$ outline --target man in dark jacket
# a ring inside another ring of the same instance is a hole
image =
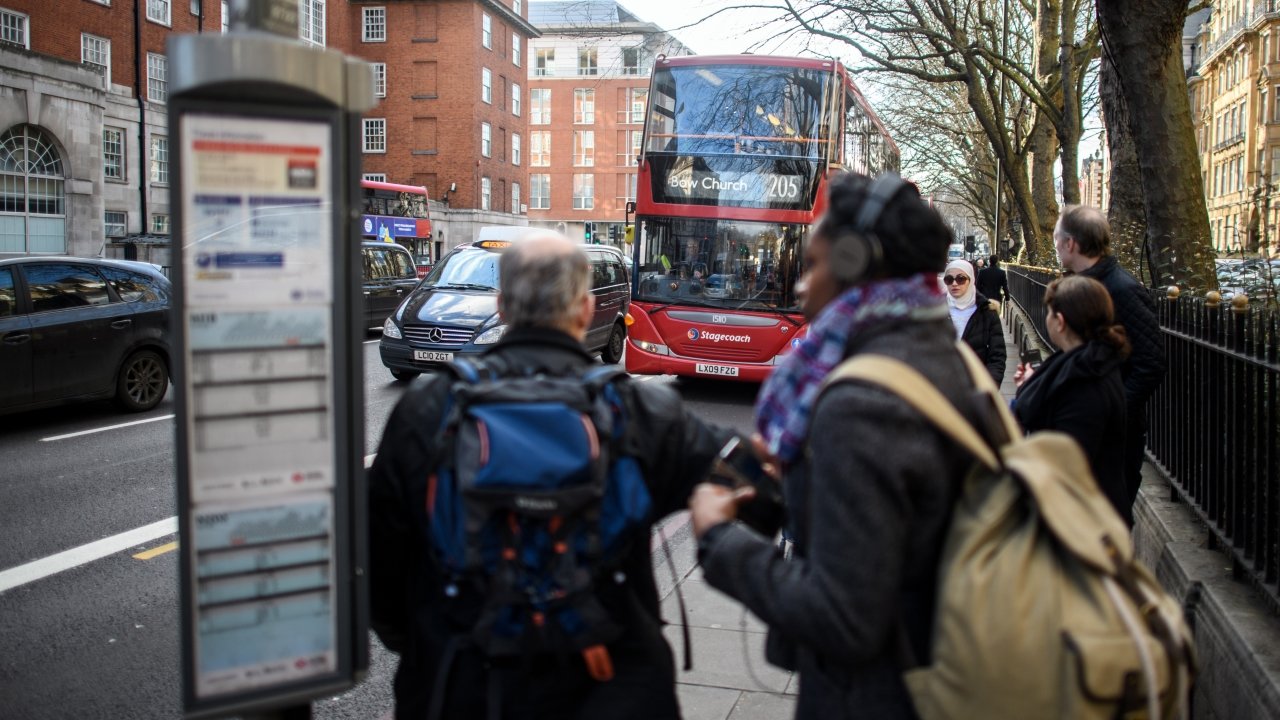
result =
[[[438,718],[570,719],[621,718],[677,720],[673,655],[662,634],[648,538],[634,543],[608,582],[597,582],[595,593],[614,623],[622,627],[621,636],[606,646],[614,677],[597,681],[583,656],[571,654],[503,660],[484,657],[464,640],[471,627],[457,627],[444,613],[448,587],[413,509],[425,504],[425,481],[441,458],[438,431],[452,381],[451,373],[441,373],[410,388],[389,418],[376,461],[369,474],[372,625],[382,642],[401,657],[395,683],[397,718],[428,718],[435,702]],[[539,373],[555,376],[581,376],[593,363],[582,344],[595,307],[589,289],[589,261],[581,249],[559,235],[550,233],[519,242],[504,254],[500,267],[499,311],[509,330],[482,360],[500,375]],[[685,410],[678,396],[664,385],[629,383],[616,383],[628,416],[628,435],[652,498],[651,522],[683,506],[695,484],[703,479],[728,433],[703,425]]]
[[[1125,329],[1132,351],[1122,368],[1126,402],[1125,479],[1130,505],[1136,498],[1140,487],[1147,428],[1146,404],[1162,381],[1166,368],[1161,331],[1156,317],[1154,302],[1148,290],[1120,266],[1110,251],[1109,225],[1104,215],[1094,207],[1070,206],[1063,211],[1056,225],[1053,238],[1058,257],[1064,269],[1098,280],[1105,286],[1114,304],[1116,319]]]
[[[976,288],[980,294],[998,303],[1002,303],[1009,298],[1007,275],[1005,271],[999,267],[999,260],[997,255],[990,255],[987,267],[980,269],[977,274]]]

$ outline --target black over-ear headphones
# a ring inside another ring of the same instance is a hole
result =
[[[871,185],[851,230],[833,238],[829,262],[834,276],[842,283],[851,284],[871,276],[879,271],[883,260],[883,246],[873,229],[885,207],[907,183],[896,172],[886,172],[877,177]]]

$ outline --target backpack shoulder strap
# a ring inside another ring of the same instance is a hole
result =
[[[972,381],[981,394],[987,397],[995,408],[1006,437],[1010,439],[1022,436],[1022,432],[1017,421],[1008,405],[1000,394],[999,389],[982,361],[968,344],[961,340],[956,340],[956,347],[967,367]]]
[[[598,366],[594,366],[582,375],[583,381],[592,386],[601,388],[609,384],[622,377],[629,377],[628,373],[621,367],[616,365],[602,365]]]
[[[836,367],[824,381],[824,388],[840,382],[859,381],[880,387],[896,395],[921,414],[932,424],[988,467],[994,469],[1000,467],[1000,461],[991,447],[949,401],[920,373],[903,362],[882,355],[862,354],[846,360]]]

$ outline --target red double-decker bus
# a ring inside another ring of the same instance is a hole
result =
[[[413,254],[419,277],[424,277],[438,257],[439,251],[432,252],[432,227],[427,200],[427,191],[425,187],[396,184],[369,180],[361,180],[361,219],[362,237],[367,240],[400,243]]]
[[[806,331],[795,293],[808,229],[823,209],[828,176],[844,169],[872,175],[899,168],[899,150],[843,66],[831,60],[742,55],[659,58],[654,67],[636,201],[636,227],[633,233],[633,297],[625,368],[635,374],[671,374],[761,381]]]

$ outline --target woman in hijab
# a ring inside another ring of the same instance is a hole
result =
[[[977,292],[973,267],[969,262],[961,259],[954,259],[949,262],[942,278],[947,294],[951,318],[956,330],[957,337],[964,340],[974,351],[986,366],[997,386],[1003,382],[1006,363],[1006,347],[996,304]]]

